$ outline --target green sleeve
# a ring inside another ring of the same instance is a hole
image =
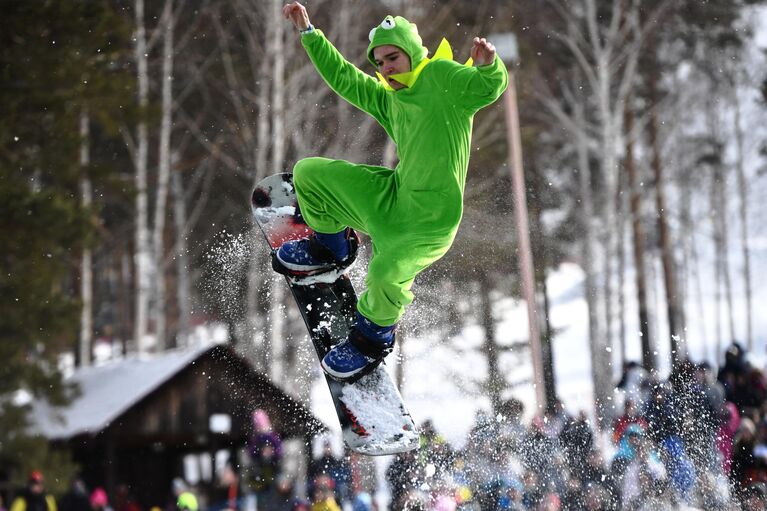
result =
[[[315,30],[301,35],[301,42],[312,62],[326,83],[338,94],[350,103],[373,117],[390,133],[390,125],[387,105],[388,101],[386,91],[381,83],[346,60],[340,53],[328,40],[320,30]]]
[[[509,79],[507,69],[497,54],[494,62],[484,66],[474,67],[452,63],[447,72],[448,91],[456,97],[456,102],[468,110],[474,112],[496,101],[507,88]]]

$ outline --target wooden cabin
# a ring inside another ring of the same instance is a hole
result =
[[[237,456],[252,433],[252,411],[263,408],[271,418],[274,429],[281,437],[299,447],[311,445],[311,437],[327,429],[307,408],[284,393],[226,344],[194,349],[175,350],[153,355],[135,356],[77,370],[70,380],[78,385],[81,393],[69,407],[60,409],[38,406],[34,412],[35,428],[56,445],[68,447],[82,470],[83,478],[89,487],[104,486],[112,496],[118,485],[128,485],[133,496],[145,511],[152,506],[164,507],[171,498],[172,479],[197,471],[197,486],[202,489],[215,486],[215,472],[223,454],[230,453],[229,458],[236,467],[240,466]],[[310,448],[304,447],[302,455],[308,459]]]

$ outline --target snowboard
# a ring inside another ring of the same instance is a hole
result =
[[[368,455],[386,455],[409,451],[419,447],[419,434],[398,390],[383,366],[379,365],[375,370],[352,383],[336,381],[323,372],[340,423],[345,444],[353,451]],[[317,355],[320,361],[334,344],[345,339],[354,321],[357,296],[348,274],[329,273],[300,277],[286,276],[287,283],[301,313]],[[300,214],[292,181],[292,174],[284,173],[270,176],[259,182],[252,193],[251,202],[252,213],[264,236],[272,255],[273,266],[277,269],[281,266],[274,255],[284,242],[304,238],[312,233]]]

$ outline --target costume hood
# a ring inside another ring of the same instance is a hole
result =
[[[368,58],[375,68],[377,66],[373,57],[373,48],[384,45],[393,45],[403,50],[410,58],[412,68],[409,72],[390,75],[392,78],[408,87],[412,87],[423,69],[430,61],[442,59],[453,60],[452,49],[447,40],[443,38],[439,46],[431,58],[427,57],[428,49],[424,47],[416,25],[400,16],[394,17],[390,15],[385,18],[381,24],[373,28],[369,35],[370,42],[367,52]],[[394,90],[380,73],[376,72],[377,77],[387,90]],[[469,66],[473,65],[471,57],[464,65]]]
[[[424,47],[416,25],[410,22],[403,17],[387,15],[381,23],[370,31],[369,37],[370,43],[367,51],[368,59],[373,65],[377,67],[373,56],[373,48],[384,45],[392,45],[401,49],[409,56],[411,63],[411,69],[415,69],[420,62],[426,57],[428,49]]]

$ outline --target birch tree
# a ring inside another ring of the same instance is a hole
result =
[[[82,252],[80,265],[81,269],[80,295],[81,303],[80,329],[76,359],[77,365],[84,366],[90,365],[93,335],[93,255],[90,246],[85,246]],[[85,171],[80,179],[81,201],[83,209],[87,211],[91,208],[93,201],[93,193],[91,181],[87,174],[87,168],[90,164],[90,119],[86,108],[80,113],[80,124],[79,129],[80,139],[79,164]]]
[[[163,32],[161,92],[162,96],[161,105],[161,121],[159,143],[158,171],[152,235],[152,246],[153,264],[156,274],[153,280],[154,288],[154,305],[153,312],[157,341],[160,348],[164,348],[167,341],[166,336],[165,255],[164,244],[165,222],[167,211],[167,201],[170,175],[171,171],[171,140],[173,101],[172,83],[174,60],[174,27],[176,16],[173,10],[173,0],[166,0],[163,12],[161,25]]]
[[[721,120],[718,109],[718,105],[710,100],[708,112],[708,127],[712,153],[709,157],[711,171],[710,180],[710,216],[712,228],[715,256],[715,272],[718,310],[717,317],[721,317],[720,313],[724,314],[724,321],[726,325],[719,325],[717,329],[717,338],[723,338],[736,339],[734,316],[733,289],[730,265],[729,232],[727,219],[729,215],[729,178],[728,171],[722,156],[724,144],[720,132]],[[726,315],[722,312],[726,305]],[[722,298],[725,303],[721,304]]]
[[[733,132],[735,140],[735,165],[738,203],[738,211],[740,227],[739,238],[741,255],[743,260],[743,277],[746,313],[746,325],[745,336],[747,346],[750,352],[754,349],[753,340],[753,327],[752,322],[753,300],[751,261],[751,252],[749,244],[750,231],[749,226],[749,219],[751,208],[750,194],[746,176],[745,161],[745,136],[742,115],[740,77],[744,74],[740,69],[736,69],[732,76],[731,89],[732,93],[731,98],[733,105]]]
[[[597,305],[601,305],[601,331],[597,331],[597,315],[590,312],[590,339],[592,367],[598,418],[604,421],[603,405],[607,403],[612,380],[610,351],[614,333],[614,262],[617,252],[618,236],[614,228],[617,212],[615,198],[618,192],[618,170],[619,142],[626,100],[634,85],[638,61],[650,24],[639,19],[639,3],[615,1],[607,3],[599,3],[594,0],[585,0],[564,6],[554,3],[548,3],[557,14],[556,23],[546,25],[571,60],[584,82],[569,88],[571,96],[579,99],[559,99],[566,93],[559,90],[542,100],[548,110],[575,134],[582,133],[586,138],[577,144],[581,166],[587,165],[586,148],[593,147],[599,167],[598,180],[602,187],[602,202],[594,208],[595,217],[583,218],[587,236],[583,252],[584,264],[592,264],[596,239],[600,239],[604,252],[601,262],[602,285],[599,299],[589,304],[591,310]],[[582,171],[581,200],[591,195],[588,174]],[[595,114],[591,125],[584,123],[583,111],[593,106]],[[666,3],[662,2],[647,19],[654,19],[665,9]],[[587,266],[587,289],[596,272]],[[594,228],[594,238],[588,238]]]
[[[187,211],[183,186],[180,172],[171,172],[170,187],[173,199],[173,210],[175,245],[173,253],[175,257],[177,279],[176,294],[176,300],[179,318],[178,331],[178,337],[181,345],[185,345],[187,337],[190,332],[191,302],[191,288],[187,240],[188,230],[186,226],[187,218]]]
[[[149,304],[151,289],[152,267],[152,256],[150,235],[147,222],[149,217],[147,188],[149,137],[148,124],[145,117],[149,102],[149,88],[148,51],[145,22],[144,0],[134,0],[136,30],[134,40],[134,57],[136,65],[137,97],[141,117],[137,124],[135,144],[132,157],[135,169],[135,235],[134,259],[136,288],[135,299],[134,343],[139,354],[146,350],[145,342],[148,329]]]
[[[633,257],[637,295],[639,322],[643,360],[643,365],[652,369],[656,368],[652,338],[650,333],[645,258],[645,238],[640,187],[637,181],[637,167],[634,157],[634,140],[635,134],[633,109],[629,106],[625,110],[624,129],[626,140],[625,163],[632,223]]]
[[[665,190],[666,180],[661,155],[659,136],[659,122],[657,114],[658,99],[657,94],[657,70],[651,70],[649,74],[649,84],[651,103],[652,107],[649,112],[648,135],[651,152],[651,166],[655,183],[655,195],[657,226],[660,247],[665,295],[671,357],[672,365],[676,366],[687,357],[683,336],[684,324],[682,298],[678,290],[676,264],[672,246],[671,234],[667,217],[666,194]]]
[[[134,58],[136,65],[140,117],[136,130],[135,139],[123,132],[131,154],[135,170],[135,243],[134,252],[136,289],[135,294],[134,342],[138,351],[143,353],[147,348],[145,343],[149,330],[149,321],[151,317],[158,350],[168,347],[167,321],[168,317],[166,290],[168,262],[168,252],[165,245],[166,221],[168,214],[168,199],[173,160],[172,137],[174,112],[179,108],[179,102],[174,100],[173,87],[175,40],[175,26],[183,10],[185,2],[175,3],[171,0],[166,0],[158,24],[151,31],[147,32],[144,0],[135,0],[135,15]],[[160,94],[160,119],[158,132],[151,128],[149,115],[151,74],[150,69],[150,54],[155,44],[162,40],[159,84]],[[156,167],[156,176],[150,175],[150,161],[149,154],[150,138],[153,133],[158,133]],[[151,178],[157,179],[151,195],[147,185]],[[189,315],[188,303],[178,308]],[[182,292],[184,300],[188,299],[188,292]],[[187,271],[186,266],[176,266]]]
[[[217,50],[222,68],[222,80],[208,79],[205,85],[220,93],[220,99],[227,104],[227,108],[219,108],[225,115],[232,115],[233,122],[226,117],[216,121],[225,127],[235,124],[236,128],[232,130],[233,150],[221,163],[247,186],[251,186],[270,173],[268,168],[270,123],[269,109],[271,61],[267,46],[270,40],[266,32],[272,23],[261,23],[263,19],[271,21],[271,9],[264,9],[265,5],[239,0],[227,8],[224,4],[216,4],[209,15],[216,34]],[[268,260],[265,254],[256,250],[250,258],[246,281],[247,291],[247,306],[244,320],[238,327],[239,333],[235,338],[248,340],[248,344],[236,347],[249,356],[258,370],[267,374],[269,365],[265,324],[268,316],[269,286]],[[212,144],[204,133],[198,133],[198,139],[211,154],[222,155],[218,144]],[[247,238],[253,246],[258,246],[261,241],[256,226],[252,226]],[[222,24],[223,19],[236,19],[235,30]],[[232,44],[241,44],[242,51],[233,51]],[[254,355],[253,346],[261,356]]]
[[[271,0],[270,7],[269,25],[271,30],[271,39],[267,48],[267,53],[273,60],[271,76],[271,144],[272,150],[271,173],[285,172],[285,105],[286,99],[285,76],[285,53],[283,49],[285,45],[284,39],[286,23],[282,16],[282,0]],[[283,279],[280,275],[272,275],[269,280],[271,299],[269,300],[270,350],[273,355],[270,366],[270,372],[273,380],[284,383],[296,380],[285,372],[283,365],[286,349],[284,323],[284,305],[285,297]]]

